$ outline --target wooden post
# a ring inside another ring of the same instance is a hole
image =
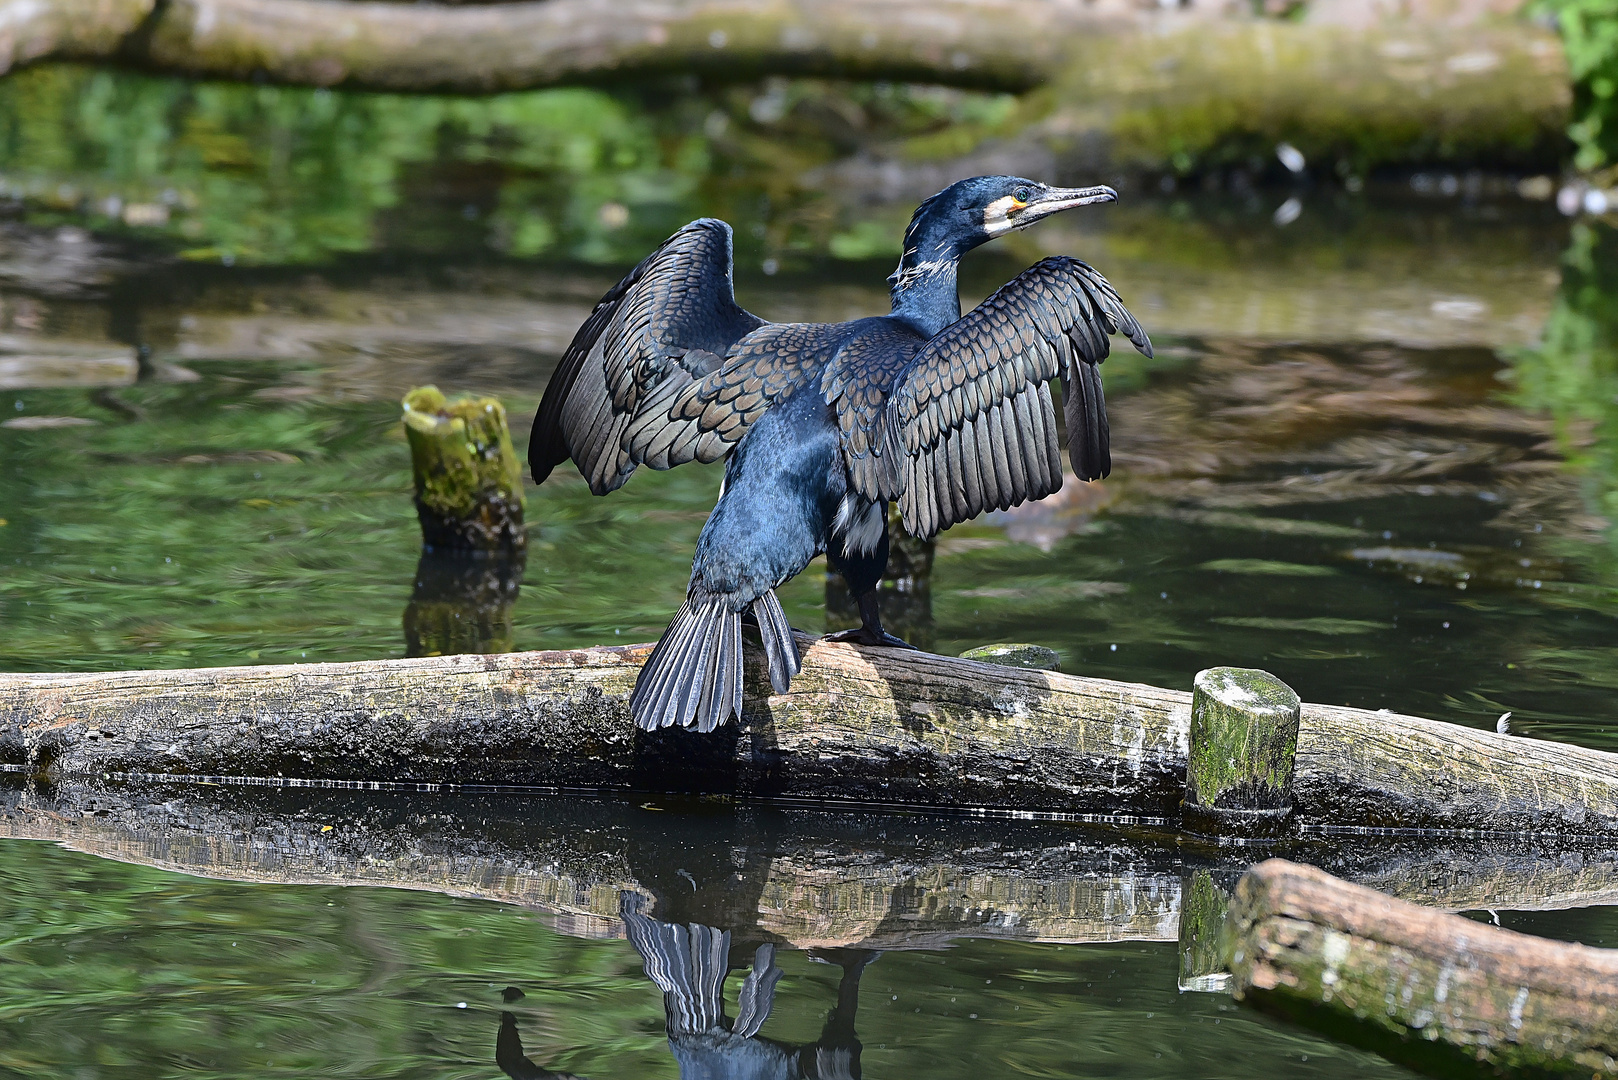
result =
[[[1258,670],[1221,667],[1199,671],[1194,683],[1185,792],[1182,808],[1183,825],[1190,831],[1219,837],[1240,838],[1274,837],[1283,831],[1292,808],[1292,784],[1301,712],[1299,697],[1270,673]]]
[[[1320,870],[1272,859],[1252,869],[1239,883],[1230,907],[1230,966],[1236,998],[1429,1071],[1444,1074],[1618,1077],[1618,951],[1548,941],[1417,906],[1338,879]]]
[[[425,545],[436,550],[511,551],[524,549],[521,465],[510,440],[505,411],[495,398],[462,398],[450,403],[434,385],[413,389],[403,398],[403,420],[411,452],[417,510]]]

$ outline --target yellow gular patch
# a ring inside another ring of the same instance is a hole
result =
[[[1009,214],[1028,205],[1012,196],[1005,196],[989,204],[984,209],[984,224],[986,231],[993,235],[1010,227]]]

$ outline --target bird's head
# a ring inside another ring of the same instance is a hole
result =
[[[1117,192],[1110,187],[1059,188],[1016,176],[981,176],[958,181],[920,204],[906,233],[906,250],[928,245],[937,251],[916,251],[921,259],[961,254],[993,238],[1026,227],[1065,209],[1117,200]]]

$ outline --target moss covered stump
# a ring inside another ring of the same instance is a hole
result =
[[[517,551],[526,547],[523,519],[521,465],[511,442],[505,410],[497,399],[464,397],[451,402],[433,385],[412,389],[403,399],[403,421],[411,452],[416,506],[425,544],[434,551]]]
[[[1262,670],[1220,667],[1198,672],[1194,684],[1185,793],[1182,807],[1184,827],[1194,832],[1218,837],[1271,837],[1283,831],[1292,808],[1292,784],[1302,706],[1296,693],[1274,676]]]

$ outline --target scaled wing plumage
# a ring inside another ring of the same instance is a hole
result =
[[[766,324],[735,304],[732,276],[732,231],[725,222],[703,218],[680,229],[602,298],[563,356],[536,416],[529,460],[537,483],[571,456],[596,495],[620,487],[640,462],[626,447],[624,437],[632,422],[672,379],[680,387],[718,370],[737,342]]]
[[[1061,488],[1062,476],[1055,413],[1045,383],[1060,377],[1064,385],[1064,412],[1073,467],[1082,479],[1096,479],[1110,472],[1107,423],[1098,366],[1110,352],[1109,334],[1122,333],[1144,354],[1151,356],[1150,340],[1110,285],[1097,271],[1079,260],[1057,256],[1040,261],[926,343],[901,375],[887,405],[888,442],[895,448],[898,495],[904,526],[913,535],[925,537],[984,512],[1043,497]]]

